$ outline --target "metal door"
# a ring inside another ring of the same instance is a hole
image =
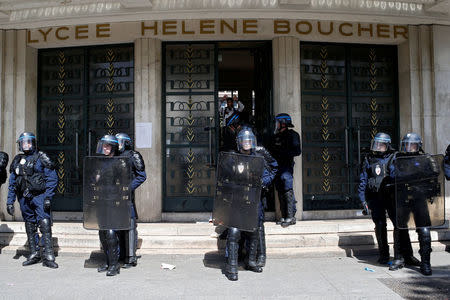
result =
[[[320,210],[360,208],[356,190],[359,178],[360,164],[373,136],[378,132],[384,132],[390,134],[394,142],[398,140],[397,94],[396,47],[388,46],[327,44],[315,43],[301,43],[302,129],[303,153],[303,178],[304,210]]]
[[[107,133],[114,134],[120,131],[127,132],[133,139],[134,133],[134,111],[133,107],[134,97],[134,70],[133,45],[110,45],[106,46],[84,47],[40,50],[38,55],[39,59],[38,78],[38,118],[37,131],[39,148],[48,153],[55,164],[58,177],[58,183],[52,205],[53,210],[60,211],[82,211],[82,163],[84,156],[95,152],[95,147],[98,137]]]
[[[217,96],[217,48],[216,44],[194,43],[185,44],[175,43],[163,44],[163,115],[164,153],[163,164],[164,168],[163,173],[164,195],[163,210],[172,212],[181,211],[212,211],[215,189],[215,171],[214,166],[217,153],[216,149],[217,141],[218,113]]]

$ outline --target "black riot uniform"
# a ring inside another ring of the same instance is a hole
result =
[[[138,217],[134,200],[134,191],[146,180],[145,163],[140,153],[132,149],[131,137],[124,133],[115,134],[119,144],[119,155],[127,157],[132,161],[132,176],[131,189],[133,193],[131,212],[131,225],[132,229],[128,231],[123,231],[120,236],[123,245],[124,259],[125,259],[123,267],[126,268],[132,267],[137,265],[137,258],[136,254],[138,237],[136,220]]]
[[[375,233],[378,245],[379,255],[378,263],[383,264],[387,264],[390,258],[387,234],[386,211],[394,227],[394,244],[395,256],[398,258],[402,257],[402,261],[412,265],[418,265],[420,261],[414,258],[410,241],[408,231],[404,230],[399,230],[396,225],[395,200],[393,187],[389,185],[390,181],[390,167],[394,158],[394,152],[391,146],[391,140],[390,136],[384,133],[378,133],[372,141],[370,154],[366,156],[361,167],[360,180],[358,192],[363,208],[363,213],[367,215],[370,208],[372,219],[375,225]]]
[[[98,272],[107,272],[106,276],[114,276],[120,273],[120,265],[119,263],[120,249],[118,231],[110,229],[108,230],[99,230],[99,238],[104,252],[106,256],[106,263],[98,268]],[[116,137],[112,135],[105,135],[99,140],[97,147],[97,154],[101,154],[107,156],[117,156],[118,152],[118,142]],[[99,185],[107,187],[110,186],[115,185],[114,178],[116,177],[114,174],[114,167],[112,166],[98,171],[99,174],[93,174],[93,176],[98,176],[99,180]]]
[[[220,149],[220,151],[237,151],[236,138],[237,135],[240,130],[241,126],[241,120],[239,112],[235,111],[231,116],[226,119],[226,126],[223,130],[222,141]]]
[[[391,177],[401,182],[404,181],[407,183],[400,184],[396,191],[398,199],[403,203],[407,203],[408,207],[397,208],[397,220],[403,224],[407,224],[411,214],[413,215],[416,224],[420,248],[419,253],[421,257],[420,268],[421,273],[428,276],[432,274],[431,263],[430,265],[431,242],[430,227],[431,223],[427,205],[426,206],[427,197],[426,192],[429,188],[421,186],[420,179],[437,176],[439,172],[437,164],[430,155],[424,153],[422,149],[422,139],[417,133],[408,133],[402,139],[400,152],[396,154],[393,161],[400,157],[409,156],[412,161],[411,163],[417,171],[412,178],[410,174],[403,176],[402,171],[391,167]],[[402,261],[396,257],[393,262],[390,269],[394,270],[401,266]],[[418,159],[425,155],[427,159]],[[412,201],[404,201],[407,199],[412,199]],[[409,184],[406,182],[414,182]]]
[[[261,178],[263,190],[269,186],[273,180],[277,171],[277,162],[271,156],[268,151],[261,147],[256,147],[256,138],[250,128],[242,128],[237,137],[237,141],[238,151],[244,154],[260,156],[264,158],[264,169],[262,178]],[[258,228],[249,234],[248,247],[247,268],[255,272],[262,272],[262,267],[265,266],[266,258],[265,244],[264,219],[264,193],[258,207]],[[241,231],[237,228],[231,226],[228,230],[226,249],[227,258],[226,269],[226,275],[229,280],[234,281],[238,280],[238,262],[239,242],[241,238]]]
[[[15,156],[10,166],[10,173],[7,206],[7,210],[10,215],[14,215],[14,203],[17,198],[20,205],[22,216],[25,222],[25,228],[27,235],[28,244],[30,249],[30,254],[25,262],[23,262],[23,266],[35,264],[42,260],[44,266],[51,268],[58,268],[58,264],[55,261],[52,238],[52,230],[51,203],[58,180],[54,165],[46,153],[37,150],[37,145],[36,138],[33,133],[27,132],[23,132],[19,137],[17,142],[21,153]],[[39,243],[39,239],[44,247],[41,258]],[[40,240],[37,231],[38,226],[42,235]]]
[[[387,192],[386,183],[386,179],[389,175],[388,171],[388,166],[393,157],[393,152],[391,148],[391,139],[389,135],[384,133],[378,133],[373,139],[371,145],[371,152],[365,158],[361,167],[360,180],[358,190],[360,200],[363,207],[363,213],[368,215],[368,207],[371,211],[372,219],[375,225],[375,233],[378,245],[379,253],[378,263],[385,264],[389,262],[389,247],[387,237],[386,210],[392,219],[393,215],[392,203]]]
[[[9,159],[9,157],[7,153],[0,151],[0,188],[2,184],[6,182],[7,177],[7,173],[6,169]]]
[[[290,128],[294,127],[290,116],[284,112],[275,116],[276,124],[275,134],[269,149],[269,151],[278,163],[279,169],[275,179],[275,186],[278,192],[280,204],[280,208],[282,216],[279,223],[283,227],[287,227],[296,223],[295,215],[296,211],[296,203],[293,188],[294,157],[301,155],[301,143],[299,134]]]

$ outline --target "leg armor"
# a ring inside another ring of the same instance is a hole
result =
[[[293,190],[288,190],[284,195],[284,196],[286,203],[286,216],[285,221],[280,225],[283,227],[288,227],[288,226],[296,224],[295,213],[295,205],[296,203]]]
[[[114,276],[120,273],[120,269],[119,258],[120,253],[119,240],[117,234],[114,230],[106,230],[105,233],[107,249],[107,255],[109,264],[106,276]]]
[[[234,281],[238,280],[238,255],[240,235],[240,230],[236,228],[231,227],[228,231],[227,244],[228,255],[226,267],[226,275],[229,280]]]
[[[35,264],[41,261],[40,248],[39,250],[38,242],[39,238],[37,232],[37,224],[32,222],[25,222],[25,226],[26,230],[27,238],[30,250],[30,254],[27,259],[27,260],[22,263],[23,266],[27,266],[30,265]]]
[[[386,223],[379,222],[381,223],[375,224],[375,232],[378,245],[379,255],[378,263],[383,264],[387,264],[389,260],[390,257],[389,252],[389,248],[387,236],[387,232]]]
[[[394,228],[394,260],[393,260],[391,265],[388,270],[394,271],[400,269],[404,267],[404,261],[403,257],[401,253],[401,244],[400,246],[401,241],[400,234],[401,234],[400,229],[396,228]]]
[[[400,250],[404,259],[405,264],[407,265],[416,266],[420,266],[420,261],[416,258],[413,255],[413,251],[410,239],[409,232],[406,228],[405,230],[400,230]]]
[[[259,228],[250,234],[249,241],[247,267],[250,270],[258,273],[262,272],[262,267],[259,267],[257,264],[258,241],[258,239],[259,233],[258,235]]]
[[[264,267],[266,263],[266,251],[265,234],[265,230],[263,222],[260,227],[258,229],[258,247],[257,266],[260,267]]]
[[[419,252],[421,257],[420,271],[422,274],[427,276],[432,275],[432,272],[430,260],[430,255],[432,251],[431,244],[431,238],[429,228],[425,227],[426,228],[420,228],[415,231],[417,231],[419,240],[420,248]]]
[[[132,229],[126,232],[124,232],[125,240],[125,263],[122,268],[128,268],[133,267],[137,265],[137,255],[136,257],[137,243],[138,239],[137,238],[137,229],[136,222],[135,218],[131,218],[131,225]]]
[[[106,262],[97,269],[98,272],[105,272],[108,270],[109,264],[108,256],[107,251],[108,247],[106,239],[106,231],[104,230],[99,230],[99,237],[103,251],[106,257]]]
[[[278,196],[280,206],[281,218],[275,223],[278,225],[280,225],[285,222],[286,214],[287,209],[285,196],[281,190],[278,190]],[[276,188],[278,189],[278,187]]]
[[[58,268],[58,264],[55,262],[55,258],[53,248],[52,236],[51,225],[51,220],[49,219],[42,219],[39,224],[41,233],[42,233],[42,238],[44,246],[43,253],[43,265],[48,267],[51,268]]]

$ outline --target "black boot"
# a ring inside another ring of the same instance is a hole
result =
[[[238,255],[239,249],[240,231],[236,228],[229,228],[228,232],[227,245],[228,255],[226,267],[226,277],[231,281],[238,281]]]
[[[414,266],[420,266],[420,262],[418,259],[413,256],[413,251],[408,230],[400,230],[400,246],[401,250],[400,250],[404,259],[405,265]]]
[[[375,232],[378,245],[379,256],[378,263],[383,264],[387,264],[389,261],[390,256],[389,253],[389,248],[387,236],[387,231],[386,224],[376,224],[375,228]]]
[[[394,261],[393,259],[391,266],[390,264],[389,270],[394,271],[400,269],[404,267],[404,261],[403,257],[401,253],[401,248],[400,241],[401,243],[400,235],[400,231],[398,228],[394,228]]]
[[[281,224],[282,227],[288,227],[288,226],[296,224],[295,213],[295,205],[296,203],[293,190],[288,190],[284,195],[286,203],[286,216],[285,220]]]
[[[265,231],[264,224],[262,224],[258,229],[258,247],[257,266],[260,267],[264,267],[266,263],[266,250],[265,235]]]
[[[114,276],[120,273],[119,254],[120,256],[119,240],[117,234],[114,230],[106,230],[105,233],[106,237],[107,249],[107,253],[109,265],[107,271],[106,276]]]
[[[39,224],[41,233],[42,233],[42,238],[44,246],[43,253],[43,266],[56,269],[58,265],[55,261],[52,238],[51,223],[50,219],[42,219]]]
[[[263,271],[262,268],[257,265],[257,261],[258,243],[258,234],[259,228],[250,234],[248,252],[247,269],[252,271],[255,272],[259,273]]]
[[[429,228],[421,228],[416,230],[417,231],[419,240],[420,248],[419,252],[421,257],[420,271],[423,275],[428,276],[432,275],[431,263],[430,262],[430,255],[432,251],[431,244],[431,238]]]
[[[286,204],[285,194],[283,194],[280,192],[278,192],[278,196],[280,207],[281,218],[278,220],[276,222],[277,225],[280,225],[285,222],[286,214],[287,209]]]
[[[137,244],[137,232],[135,220],[136,219],[132,218],[131,225],[132,229],[127,232],[124,233],[125,237],[125,255],[126,255],[124,263],[123,268],[128,268],[135,267],[137,264],[137,258],[136,254]]]
[[[28,243],[30,251],[30,255],[28,256],[27,260],[22,263],[23,266],[27,266],[35,264],[40,262],[41,260],[40,252],[39,247],[37,241],[38,241],[37,230],[37,224],[35,223],[29,222],[25,222],[25,225]]]
[[[106,258],[106,262],[97,268],[97,271],[100,272],[105,272],[108,270],[109,264],[108,256],[107,251],[108,247],[106,239],[106,231],[104,230],[99,230],[99,237],[102,247],[102,249],[104,253]]]

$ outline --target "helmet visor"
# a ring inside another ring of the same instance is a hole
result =
[[[419,143],[416,142],[402,141],[401,146],[401,152],[411,153],[418,152],[419,150]]]
[[[378,152],[386,152],[388,149],[388,144],[389,143],[380,141],[374,140],[373,139],[371,146],[371,151]]]
[[[250,150],[256,148],[256,137],[252,134],[246,134],[242,136],[239,136],[238,139],[238,146],[239,150],[249,151]]]
[[[36,147],[35,138],[30,136],[27,136],[20,138],[18,141],[19,150],[23,152],[36,150]]]
[[[101,154],[107,156],[111,154],[114,150],[115,147],[117,147],[118,143],[117,141],[111,140],[106,140],[102,139],[98,142],[96,152],[97,154]]]

